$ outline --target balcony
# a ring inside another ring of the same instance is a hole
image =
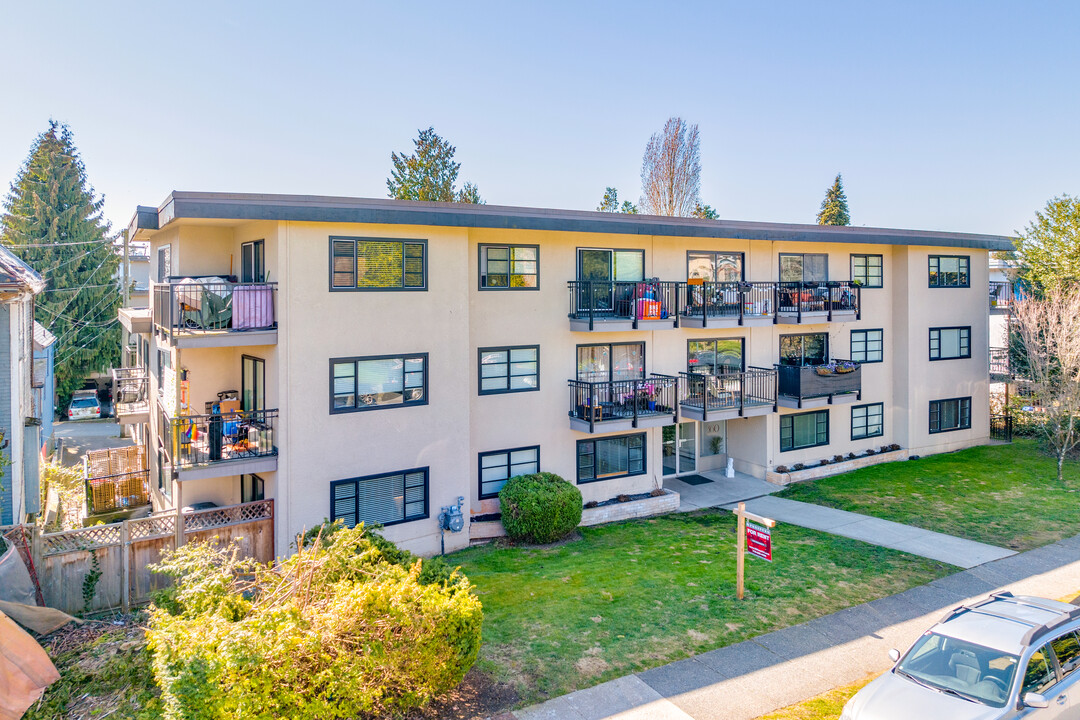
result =
[[[153,323],[155,330],[177,347],[228,347],[277,344],[276,304],[277,284],[268,282],[252,283],[234,283],[216,277],[211,279],[201,278],[171,278],[169,283],[153,284]]]
[[[989,305],[991,312],[1005,312],[1009,311],[1012,302],[1013,294],[1011,283],[1003,281],[989,281]]]
[[[861,318],[861,286],[851,281],[829,281],[825,282],[777,282],[777,323],[786,324],[803,324],[857,320]]]
[[[989,350],[989,373],[992,381],[1008,381],[1011,377],[1011,371],[1009,353],[1008,348],[999,348],[991,347]]]
[[[647,378],[641,379],[593,382],[573,380],[568,381],[570,396],[569,422],[572,430],[590,433],[605,433],[675,424],[677,415],[678,377],[654,374]]]
[[[136,424],[149,422],[149,379],[145,369],[136,367],[112,368],[113,388],[114,414],[118,422],[122,424]]]
[[[629,282],[585,281],[568,281],[570,308],[569,316],[571,330],[587,332],[610,331],[670,329],[678,326],[680,289],[681,283],[661,281]]]
[[[751,367],[744,372],[725,373],[717,375],[690,373],[680,373],[680,395],[679,413],[682,418],[700,421],[722,420],[756,416],[775,412],[777,408],[776,398],[777,372],[773,369]]]
[[[811,408],[831,404],[850,403],[861,399],[861,365],[850,361],[836,359],[826,365],[810,366],[777,365],[777,402],[779,406],[791,408]]]
[[[126,329],[129,334],[150,334],[152,327],[150,308],[146,307],[139,308],[135,307],[123,307],[118,309],[118,318],[122,326]]]
[[[88,516],[100,515],[132,510],[150,504],[149,487],[145,451],[142,445],[86,451],[83,473]]]
[[[166,443],[173,468],[179,471],[179,480],[183,481],[233,475],[276,471],[277,467],[277,449],[274,443],[274,426],[279,411],[274,410],[230,412],[222,414],[187,415],[171,418],[163,414],[163,426],[170,435]]]
[[[685,301],[680,322],[681,326],[700,328],[770,325],[774,323],[777,304],[776,284],[771,282],[710,282],[690,280],[685,285]]]

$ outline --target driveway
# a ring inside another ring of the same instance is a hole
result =
[[[121,426],[111,418],[96,420],[64,421],[54,423],[54,436],[58,443],[62,443],[61,463],[66,466],[81,466],[84,454],[90,450],[132,446],[134,443],[131,437],[120,437]]]

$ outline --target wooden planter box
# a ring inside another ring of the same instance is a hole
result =
[[[781,473],[770,471],[766,474],[766,481],[779,485],[783,485],[845,473],[860,468],[883,463],[908,459],[909,450],[902,449],[900,450],[881,453],[870,456],[863,455],[851,460],[824,466],[817,465],[800,470]]]

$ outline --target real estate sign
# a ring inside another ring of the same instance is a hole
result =
[[[772,561],[771,533],[771,529],[763,525],[760,525],[752,521],[747,521],[746,526],[746,549],[748,553],[770,562]]]

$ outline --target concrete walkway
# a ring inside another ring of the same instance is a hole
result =
[[[1080,593],[1080,535],[1045,547],[999,559],[901,593],[687,659],[553,699],[545,703],[499,716],[515,720],[749,720],[839,686],[855,682],[892,666],[886,654],[890,648],[905,649],[950,608],[1000,590],[1056,598]]]

